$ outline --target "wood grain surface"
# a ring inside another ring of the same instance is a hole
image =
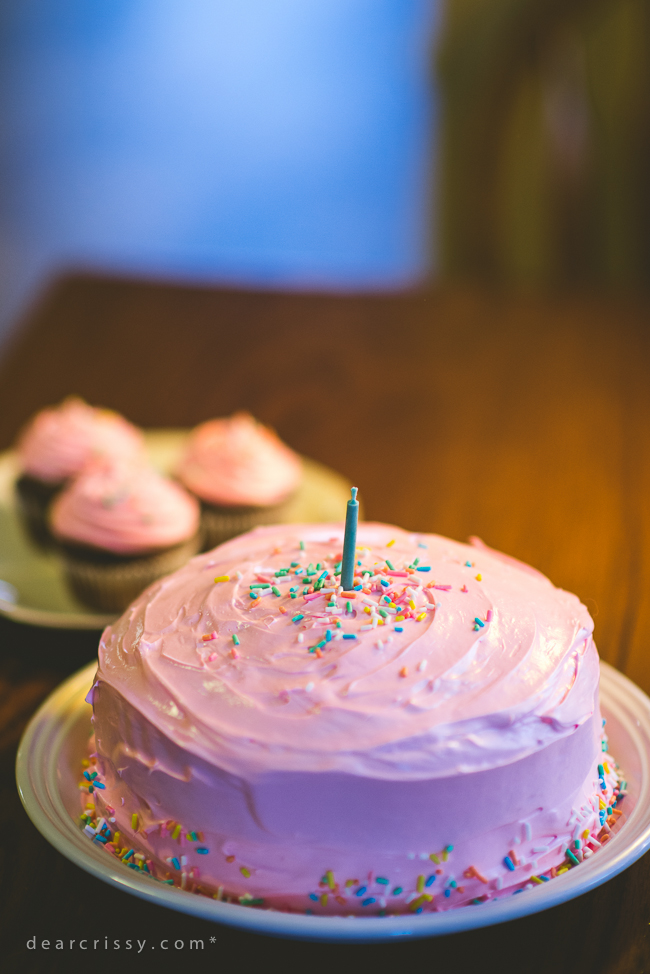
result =
[[[207,290],[80,277],[63,280],[48,294],[0,362],[0,449],[10,445],[22,423],[37,409],[74,392],[146,426],[179,426],[246,407],[298,450],[342,472],[358,484],[368,518],[465,539],[471,534],[538,567],[560,586],[576,592],[593,612],[600,654],[650,692],[650,392],[650,307],[642,302],[589,297],[528,300],[478,293],[432,292],[396,296],[344,297]],[[453,937],[378,946],[309,945],[243,934],[157,908],[109,888],[66,861],[41,838],[22,811],[12,778],[16,745],[27,719],[50,689],[96,653],[97,635],[32,629],[0,620],[0,965],[4,971],[81,971],[81,951],[28,951],[26,940],[98,938],[101,943],[88,959],[98,971],[116,963],[115,955],[102,949],[104,935],[145,940],[204,938],[206,946],[199,966],[283,964],[286,970],[311,970],[315,961],[343,969],[394,970],[397,965],[458,972],[473,971],[635,974],[650,970],[650,859],[646,857],[606,885],[562,907],[504,925]],[[188,964],[188,948],[173,959]]]

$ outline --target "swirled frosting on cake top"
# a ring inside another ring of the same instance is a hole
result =
[[[230,773],[251,778],[268,771],[335,771],[391,780],[427,779],[502,766],[568,735],[594,714],[599,671],[590,615],[575,596],[554,587],[545,576],[480,544],[465,545],[434,535],[414,534],[386,525],[367,523],[359,525],[355,592],[338,592],[343,525],[294,525],[259,528],[201,556],[145,592],[101,638],[97,681],[108,684],[176,744]]]
[[[119,554],[134,555],[162,549],[192,538],[197,533],[199,524],[199,507],[197,501],[179,485],[144,464],[112,463],[102,462],[90,467],[61,492],[53,503],[50,515],[52,531],[59,539]]]
[[[19,439],[17,448],[20,465],[24,473],[48,483],[58,483],[78,474],[91,462],[99,458],[114,459],[135,459],[143,454],[143,438],[140,431],[117,413],[109,410],[92,407],[77,397],[68,397],[59,406],[45,409],[38,413],[27,426]]]
[[[249,414],[241,412],[227,418],[211,420],[196,427],[192,433],[177,471],[178,476],[185,486],[203,500],[213,504],[228,506],[267,506],[282,502],[298,487],[302,474],[300,458],[268,428],[257,422]]]

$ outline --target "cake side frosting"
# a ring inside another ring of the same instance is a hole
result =
[[[270,506],[284,501],[299,485],[302,475],[302,465],[299,457],[270,430],[245,413],[237,413],[231,417],[208,421],[195,428],[190,435],[184,454],[177,468],[177,475],[183,484],[203,500],[213,504],[227,506]]]
[[[91,784],[93,817],[111,852],[129,863],[135,854],[156,878],[203,893],[287,910],[355,913],[453,908],[545,881],[593,854],[608,838],[620,811],[614,807],[620,792],[618,773],[605,754],[593,759],[596,720],[582,726],[577,733],[514,763],[493,770],[431,781],[393,782],[325,773],[318,780],[279,775],[268,781],[241,782],[196,759],[188,764],[180,750],[142,723],[134,736],[118,705],[112,722],[97,740],[99,776]],[[110,704],[105,686],[97,689],[99,708]],[[125,750],[117,746],[119,735],[126,732],[131,742]],[[117,767],[105,755],[111,751],[118,756]]]
[[[53,533],[59,539],[119,554],[140,554],[175,545],[191,538],[197,533],[199,524],[199,504],[181,487],[151,468],[139,463],[97,462],[76,478],[55,498],[50,513],[50,522]]]
[[[479,770],[510,762],[570,733],[593,714],[599,664],[592,638],[592,620],[577,598],[554,587],[544,576],[522,569],[496,554],[434,536],[413,535],[387,525],[360,525],[358,571],[372,571],[367,587],[350,598],[336,595],[325,577],[322,592],[306,594],[295,569],[318,565],[310,581],[334,569],[342,547],[341,525],[263,527],[203,555],[143,595],[101,641],[98,679],[115,687],[136,709],[190,751],[232,773],[247,777],[270,770],[335,771],[401,780],[436,777]]]
[[[135,458],[141,455],[143,450],[143,435],[129,422],[113,411],[92,407],[77,397],[69,397],[58,406],[42,410],[30,422],[20,436],[17,447],[19,463],[24,473],[48,483],[57,483],[76,475],[94,458]]]

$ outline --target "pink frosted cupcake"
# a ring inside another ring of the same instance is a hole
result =
[[[184,454],[176,472],[177,478],[200,500],[204,549],[210,548],[257,525],[282,521],[289,502],[302,480],[302,465],[299,456],[282,442],[273,431],[254,420],[249,414],[241,412],[229,418],[211,420],[196,427],[191,434]]]
[[[50,527],[62,550],[71,587],[79,599],[92,608],[107,612],[120,612],[146,587],[160,577],[180,567],[199,550],[199,504],[182,487],[143,464],[103,462],[91,466],[57,496],[50,509]]]
[[[135,459],[143,454],[143,437],[139,430],[114,411],[91,407],[78,397],[69,397],[58,406],[45,409],[38,413],[24,429],[18,440],[17,450],[21,473],[16,483],[18,503],[32,537],[41,544],[49,541],[46,517],[47,507],[56,494],[70,478],[77,476],[91,462],[99,458],[116,459]]]

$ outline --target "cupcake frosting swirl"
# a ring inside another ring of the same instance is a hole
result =
[[[245,413],[238,413],[229,418],[217,419],[199,425],[192,433],[177,472],[179,479],[197,496],[210,503],[227,506],[267,506],[282,502],[298,487],[302,473],[300,458],[271,431]]]
[[[24,473],[45,482],[55,484],[77,475],[92,461],[98,458],[134,458],[142,454],[143,440],[141,433],[125,419],[113,411],[91,407],[78,397],[70,397],[58,406],[45,409],[38,413],[23,431],[17,446],[19,462]]]
[[[199,528],[199,504],[182,487],[143,464],[114,464],[102,463],[94,465],[72,482],[54,501],[50,516],[53,533],[61,540],[78,543],[118,554],[135,555],[166,548],[193,537]]]

